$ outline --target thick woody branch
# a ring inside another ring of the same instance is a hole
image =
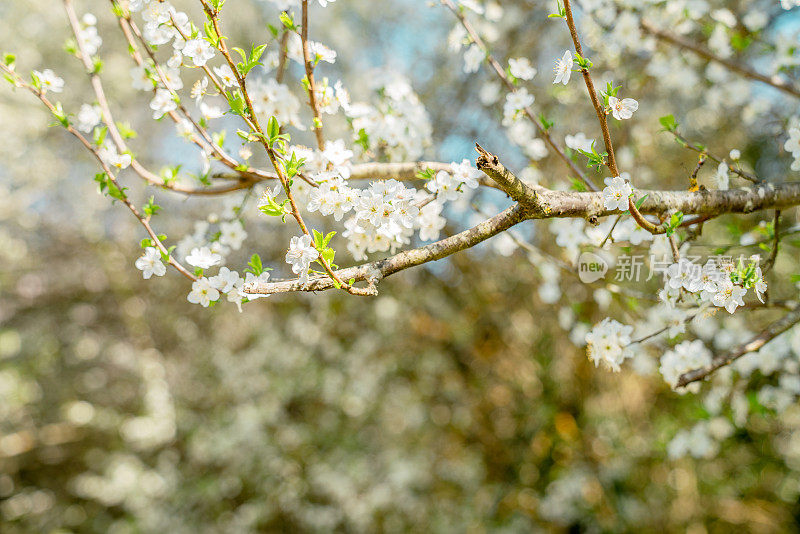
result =
[[[680,191],[636,190],[635,195],[640,198],[644,195],[648,195],[638,211],[643,214],[659,215],[672,211],[680,211],[687,215],[718,215],[730,213],[748,213],[765,209],[787,208],[800,205],[800,182],[777,185],[763,185],[731,190],[706,190],[694,192]],[[593,216],[598,217],[619,213],[619,211],[605,209],[601,193],[591,192],[572,192],[543,190],[536,192],[535,197],[522,199],[521,202],[529,202],[537,207],[532,218],[576,217],[589,218]]]
[[[470,229],[427,246],[402,252],[390,258],[335,271],[337,279],[355,282],[369,280],[371,288],[381,278],[402,270],[440,259],[456,252],[470,248],[487,239],[510,228],[523,220],[571,217],[595,220],[599,217],[620,213],[618,211],[605,209],[601,192],[579,192],[555,191],[534,187],[524,183],[500,163],[497,157],[478,146],[480,154],[477,164],[480,169],[498,183],[518,204]],[[643,214],[659,215],[673,210],[701,216],[696,219],[706,221],[705,217],[727,213],[748,213],[762,209],[785,208],[800,205],[800,183],[791,183],[778,186],[764,185],[736,190],[714,191],[636,191],[640,195],[648,195],[639,210]],[[296,280],[289,280],[246,286],[244,292],[252,294],[268,294],[301,291],[321,291],[336,287],[331,277],[318,277],[303,285]]]
[[[488,152],[476,143],[476,149],[480,155],[476,161],[476,166],[499,185],[501,189],[507,193],[512,199],[518,202],[524,202],[529,205],[534,204],[536,197],[536,189],[519,179],[511,172],[499,161],[498,157]]]
[[[749,79],[761,82],[771,86],[787,94],[800,98],[800,90],[794,85],[776,76],[769,77],[758,73],[747,67],[730,60],[717,56],[708,50],[698,45],[666,31],[658,29],[648,21],[642,20],[641,25],[642,29],[653,36],[662,41],[679,47],[691,51],[703,59],[722,65],[729,70]]]
[[[493,236],[503,232],[526,219],[526,209],[520,205],[516,205],[474,227],[434,243],[415,249],[405,251],[385,259],[335,271],[338,278],[349,282],[368,281],[372,288],[381,279],[400,271],[439,259],[472,247]],[[246,285],[243,291],[250,294],[269,294],[300,291],[320,291],[334,288],[333,281],[329,276],[313,278],[304,285],[295,280]]]
[[[681,375],[677,383],[678,387],[682,387],[696,381],[702,380],[718,369],[731,363],[746,354],[757,351],[766,344],[800,322],[800,306],[777,321],[769,325],[765,330],[749,341],[737,347],[731,351],[714,357],[710,365],[704,368],[693,370]]]
[[[733,190],[670,191],[654,190],[635,190],[635,198],[647,197],[637,211],[639,214],[660,215],[673,211],[680,211],[685,215],[699,215],[698,222],[714,216],[729,213],[749,213],[760,210],[789,208],[800,204],[800,182],[777,185],[766,183]],[[517,183],[526,185],[498,162],[496,156],[484,151],[478,161],[478,167],[495,180],[518,202],[529,207],[529,218],[536,219],[567,217],[578,217],[588,219],[615,214],[620,211],[605,209],[601,192],[554,191],[542,188],[520,187]],[[490,165],[482,164],[482,160],[492,162]]]

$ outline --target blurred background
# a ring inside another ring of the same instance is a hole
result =
[[[776,415],[741,387],[746,416],[732,428],[726,407],[712,416],[701,398],[673,393],[651,367],[614,374],[594,369],[581,346],[587,326],[615,309],[635,310],[640,304],[587,285],[568,283],[554,297],[537,289],[554,277],[506,239],[385,280],[376,299],[360,299],[337,293],[274,296],[246,306],[242,315],[232,305],[205,309],[186,303],[187,282],[174,274],[145,282],[133,265],[143,233],[127,212],[96,192],[93,163],[27,93],[0,87],[0,117],[5,135],[0,147],[0,532],[458,532],[603,531],[774,532],[794,530],[800,509],[800,409],[793,405]],[[362,77],[373,68],[404,73],[426,106],[434,129],[427,158],[448,161],[469,157],[475,139],[502,156],[505,163],[553,186],[564,169],[554,158],[533,162],[500,129],[500,108],[481,105],[478,95],[490,73],[463,74],[461,58],[447,49],[453,18],[444,8],[413,0],[386,2],[342,0],[313,12],[311,36],[338,50],[338,60],[322,74],[344,81],[356,98],[367,98]],[[659,111],[686,110],[692,131],[709,134],[716,147],[740,148],[753,167],[770,176],[786,172],[776,162],[773,123],[745,133],[738,127],[746,107],[775,95],[762,91],[721,114],[694,95],[655,87],[652,77],[642,70],[625,82],[641,102],[640,121],[620,127],[620,151],[626,168],[641,167],[642,185],[683,180],[696,162],[669,139],[657,136]],[[583,92],[551,87],[550,64],[568,44],[565,28],[548,21],[544,2],[507,1],[493,44],[500,57],[528,56],[540,72],[532,83],[538,105],[558,121],[561,136],[584,128],[597,136]],[[62,51],[70,34],[60,2],[13,0],[0,3],[0,41],[4,51],[17,53],[19,71],[52,68],[68,81],[62,100],[70,111],[93,99],[79,61]],[[132,142],[143,162],[153,166],[180,163],[199,170],[198,154],[174,136],[174,127],[150,120],[146,96],[130,87],[130,62],[106,3],[77,2],[78,15],[93,10],[103,39],[104,79],[114,110],[140,133]],[[220,204],[147,188],[132,174],[123,177],[139,204],[152,194],[170,215],[155,219],[158,229],[179,240]],[[267,23],[278,24],[274,4],[228,0],[224,18],[234,44],[268,40]],[[258,216],[252,208],[246,248],[286,275],[282,257],[290,231]],[[716,438],[702,458],[670,458],[667,445],[679,431],[692,427],[705,420]],[[518,232],[557,253],[543,225],[525,224]],[[640,58],[617,50],[605,58],[609,69],[624,60],[633,72]],[[725,229],[740,234],[759,225],[758,213]],[[455,215],[446,233],[462,230],[470,217]],[[795,248],[777,269],[796,268]],[[704,66],[689,56],[681,59],[702,73]],[[175,6],[198,15],[193,2]],[[293,64],[288,76],[300,79],[300,67]],[[487,210],[503,199],[483,198]]]

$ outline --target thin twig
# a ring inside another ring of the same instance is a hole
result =
[[[196,277],[174,258],[150,225],[149,218],[142,215],[136,207],[123,192],[119,200],[126,206],[142,225],[157,249],[168,258],[167,263],[190,280],[197,281]],[[116,176],[102,158],[97,148],[70,124],[63,127],[78,140],[96,159],[108,178],[119,191],[123,191],[118,182]],[[16,86],[23,88],[37,97],[54,116],[58,116],[59,112],[45,95],[44,91],[36,88],[23,80],[19,75],[4,64],[0,63],[0,70],[13,79]]]
[[[640,25],[644,31],[654,36],[660,40],[691,51],[704,59],[717,63],[738,74],[746,78],[767,84],[787,94],[800,98],[800,90],[794,85],[775,76],[769,77],[758,73],[747,67],[730,60],[719,57],[708,50],[696,44],[684,39],[664,30],[658,29],[648,21],[642,20]]]
[[[775,210],[774,214],[773,225],[774,238],[772,248],[770,255],[763,265],[762,269],[763,275],[770,271],[773,267],[777,258],[781,235],[780,237],[779,227],[781,212],[780,210]]]
[[[301,39],[306,77],[308,84],[308,102],[313,114],[313,128],[318,146],[319,150],[324,150],[324,141],[323,128],[318,105],[316,99],[316,88],[314,74],[314,65],[311,60],[310,55],[308,37],[308,0],[302,0],[302,23],[300,35]]]
[[[693,370],[685,373],[681,375],[677,383],[677,387],[682,387],[696,381],[702,380],[718,369],[731,363],[742,356],[748,353],[757,351],[770,341],[800,322],[800,307],[798,307],[777,321],[771,324],[760,333],[749,341],[740,345],[729,352],[715,356],[709,366]]]

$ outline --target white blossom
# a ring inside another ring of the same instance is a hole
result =
[[[50,69],[46,69],[43,71],[33,71],[34,74],[38,79],[41,85],[42,92],[45,93],[49,91],[55,93],[62,93],[65,83],[63,79],[58,76]]]
[[[632,189],[630,185],[624,178],[619,176],[611,178],[607,178],[603,181],[606,185],[602,192],[602,195],[605,208],[609,210],[615,210],[626,211],[628,208],[628,199],[632,193]]]
[[[565,86],[569,81],[572,72],[573,58],[571,51],[566,50],[562,58],[556,60],[554,71],[555,71],[555,78],[552,84],[563,83]]]
[[[530,59],[522,57],[524,58],[515,58],[509,59],[509,71],[513,77],[523,80],[531,80],[536,75],[537,71],[531,64]]]
[[[312,244],[311,236],[307,235],[292,237],[289,249],[284,260],[291,265],[294,273],[299,275],[300,284],[308,282],[308,272],[311,262],[315,261],[319,256],[319,252]]]
[[[200,67],[204,66],[206,62],[214,57],[215,53],[210,44],[205,39],[198,38],[187,41],[182,51],[183,55],[191,58],[195,66]]]
[[[204,246],[202,247],[197,247],[192,249],[190,254],[185,258],[187,263],[198,268],[205,269],[220,264],[222,261],[222,256],[212,252],[208,246]]]
[[[633,326],[623,325],[617,321],[610,318],[606,318],[595,326],[586,336],[587,350],[589,359],[597,366],[602,363],[611,370],[617,373],[620,369],[620,364],[627,358],[632,357],[632,352],[627,348],[631,341],[630,336],[633,331]]]
[[[85,133],[89,133],[100,123],[102,116],[99,106],[95,105],[83,104],[80,109],[76,117],[77,121],[76,128]]]
[[[472,73],[478,70],[485,57],[483,50],[477,45],[473,43],[464,54],[464,65],[463,69],[465,73]]]
[[[639,105],[637,101],[631,98],[619,99],[617,97],[609,96],[608,101],[609,106],[611,109],[612,115],[615,119],[620,120],[630,119],[635,111],[638,109]]]
[[[208,307],[212,301],[217,301],[220,296],[219,290],[212,285],[208,278],[203,277],[193,282],[191,291],[188,295],[187,300],[191,303],[199,304],[204,307]]]
[[[161,254],[155,247],[147,247],[144,252],[144,254],[135,261],[135,267],[142,271],[143,279],[148,279],[153,275],[160,276],[164,276],[166,269],[165,265],[162,263]]]
[[[661,364],[659,370],[665,380],[673,389],[677,388],[678,381],[681,375],[689,371],[710,365],[712,356],[711,353],[699,339],[692,341],[684,341],[665,353],[661,358]],[[686,390],[696,391],[699,387],[699,383],[694,383],[689,385]]]

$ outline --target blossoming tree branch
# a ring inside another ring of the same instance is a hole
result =
[[[577,328],[576,342],[586,342],[589,359],[612,370],[643,353],[645,344],[660,352],[659,370],[669,384],[682,392],[739,359],[755,353],[800,323],[800,310],[793,295],[779,300],[768,295],[767,276],[776,264],[800,202],[800,185],[788,173],[800,170],[800,119],[784,112],[795,108],[800,92],[789,74],[797,63],[793,49],[780,40],[755,57],[749,43],[768,40],[767,22],[792,8],[796,2],[774,3],[770,17],[759,7],[740,14],[701,3],[681,10],[672,2],[555,1],[545,16],[568,45],[548,60],[554,76],[536,90],[537,57],[502,57],[492,48],[505,14],[499,2],[441,0],[432,6],[454,24],[448,40],[456,68],[468,76],[486,75],[479,97],[528,165],[515,171],[505,165],[507,145],[490,138],[476,140],[474,161],[449,162],[422,159],[431,151],[434,126],[410,82],[395,71],[371,75],[369,101],[353,101],[345,80],[334,81],[326,75],[338,52],[310,37],[335,0],[269,0],[274,12],[259,43],[240,43],[226,33],[225,12],[248,7],[223,0],[197,0],[178,7],[161,0],[109,0],[116,28],[128,49],[115,52],[127,59],[132,82],[153,120],[174,125],[176,134],[199,152],[203,163],[199,174],[190,177],[177,163],[158,171],[148,168],[132,147],[136,133],[119,116],[104,86],[103,39],[95,14],[78,12],[72,0],[62,0],[72,36],[65,49],[83,65],[92,93],[78,109],[68,109],[57,99],[69,86],[53,69],[39,66],[25,74],[12,52],[6,53],[0,68],[12,88],[30,92],[98,163],[97,190],[125,207],[144,229],[140,256],[132,262],[145,278],[165,276],[168,267],[189,279],[188,301],[207,307],[225,300],[238,307],[275,293],[339,290],[358,296],[375,296],[384,277],[470,249],[494,236],[527,253],[544,280],[540,293],[545,303],[558,301],[563,276],[574,282],[582,252],[593,250],[613,258],[645,243],[669,259],[659,275],[660,289],[646,309],[627,314],[625,323],[609,316],[584,332],[567,318],[566,328]],[[709,91],[721,91],[715,104],[744,90],[758,105],[746,111],[754,117],[779,115],[780,133],[771,140],[789,172],[761,174],[734,145],[717,152],[689,137],[676,108],[653,120],[644,85],[627,81],[627,70],[608,71],[608,63],[624,54],[649,55],[648,74],[679,93],[683,68],[707,69]],[[140,202],[141,187],[184,196],[220,197],[222,214],[196,223],[194,232],[178,240],[171,240],[156,228],[166,214],[153,195]],[[745,217],[761,252],[735,258],[714,257],[700,261],[691,254],[695,241],[724,217]],[[733,314],[751,314],[765,309],[779,315],[738,344],[710,348],[702,339],[691,339],[687,325],[719,323]],[[657,176],[637,157],[630,134],[650,144],[655,136],[672,138],[694,161],[678,175]],[[251,246],[245,224],[291,228],[282,259],[247,253],[248,265],[234,265],[228,257]],[[583,132],[571,133],[536,107],[546,100],[561,102],[574,114],[587,114]],[[523,222],[548,220],[558,250],[555,256],[517,229]],[[646,293],[603,280],[592,281],[601,295],[648,300]],[[287,277],[275,280],[268,269],[283,264]],[[466,210],[481,220],[463,230]],[[220,127],[236,124],[233,135]]]

